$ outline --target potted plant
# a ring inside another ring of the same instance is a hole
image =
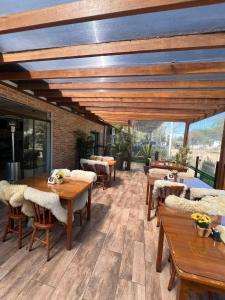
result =
[[[211,223],[212,222],[210,217],[206,215],[198,213],[193,213],[191,216],[191,218],[195,220],[196,225],[197,233],[199,237],[208,237],[212,232],[211,228],[209,228],[209,226]]]
[[[150,165],[151,159],[152,149],[152,145],[150,144],[145,144],[147,145],[143,145],[142,150],[142,154],[144,158],[145,162],[145,165],[148,166]]]
[[[177,165],[188,166],[190,158],[189,156],[191,153],[190,149],[187,147],[181,147],[180,149],[179,147],[178,153],[176,155],[176,163]]]

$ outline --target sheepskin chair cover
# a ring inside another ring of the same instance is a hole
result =
[[[194,178],[194,174],[195,176],[194,172],[195,171],[190,168],[188,168],[187,172],[179,172],[178,175],[179,178],[185,178],[183,179],[188,178]]]
[[[84,181],[92,183],[96,181],[97,179],[97,177],[95,173],[94,172],[79,170],[75,170],[71,171],[71,177],[72,179]],[[88,200],[88,191],[84,191],[74,202],[73,212],[80,210],[84,208]]]
[[[109,165],[107,161],[95,161],[95,164],[97,164],[105,166],[107,176],[108,175],[110,174],[110,170]]]
[[[190,191],[190,198],[191,200],[196,199],[201,199],[206,196],[215,196],[213,197],[220,196],[225,196],[225,190],[210,189],[204,188],[191,188]]]
[[[103,156],[102,159],[102,161],[109,161],[114,160],[114,157],[107,156]]]
[[[173,186],[179,186],[184,187],[184,191],[182,192],[181,197],[184,197],[186,193],[187,187],[186,185],[181,183],[169,181],[163,180],[156,180],[154,183],[153,191],[152,196],[154,201],[156,201],[158,199],[160,190],[161,188]]]
[[[0,181],[0,200],[6,204],[8,204],[8,203],[13,207],[20,207],[23,205],[24,201],[24,192],[27,187],[27,185],[10,184],[8,181],[2,180],[4,181]]]
[[[49,192],[45,192],[29,187],[25,190],[24,194],[24,198],[28,201],[32,202],[46,208],[50,210],[55,217],[61,222],[63,223],[67,223],[67,210],[63,208],[60,202],[59,196],[55,193]]]
[[[96,160],[85,159],[81,158],[83,159],[80,159],[80,164],[83,169],[83,165],[84,163],[94,166],[96,164]]]
[[[170,208],[181,210],[189,212],[196,212],[203,213],[211,215],[225,215],[225,198],[224,196],[216,197],[211,197],[209,196],[204,198],[200,201],[189,200],[187,199],[178,197],[174,195],[169,195],[165,200],[165,205]]]
[[[171,174],[171,171],[166,169],[154,168],[153,168],[149,170],[149,175],[155,176],[160,175],[166,175]]]
[[[103,157],[102,156],[92,155],[90,156],[90,160],[98,160],[102,161]]]

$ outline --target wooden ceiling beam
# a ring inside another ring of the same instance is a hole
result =
[[[142,109],[148,108],[173,109],[177,110],[181,109],[184,110],[188,109],[197,110],[208,110],[217,109],[217,108],[222,106],[214,104],[210,105],[210,104],[206,106],[201,104],[192,104],[194,103],[189,104],[181,103],[182,104],[174,103],[157,103],[159,102],[148,103],[144,102],[140,103],[112,103],[105,102],[107,103],[101,102],[82,102],[81,101],[80,106],[87,107],[87,109],[102,108],[108,108],[112,107],[121,108],[125,107],[138,108],[144,108]],[[225,110],[225,104],[224,106],[223,104],[224,108]]]
[[[57,59],[76,58],[111,55],[131,54],[152,52],[169,51],[189,50],[198,49],[223,48],[225,47],[225,33],[196,34],[192,35],[178,36],[154,38],[139,40],[135,40],[114,42],[80,45],[45,49],[31,50],[8,53],[3,53],[0,58],[0,62],[9,63],[14,63],[30,61],[39,61]]]
[[[82,0],[84,1],[79,1],[30,11],[15,14],[7,16],[2,16],[0,19],[0,34],[5,33],[18,32],[26,30],[35,29],[68,24],[113,18],[138,14],[162,11],[165,11],[190,7],[194,7],[219,3],[223,3],[223,0],[151,0],[153,1],[145,0],[140,1],[138,0],[125,1],[115,0]]]
[[[178,80],[172,81],[152,81],[130,82],[80,82],[74,83],[70,82],[62,83],[53,83],[23,82],[19,82],[18,88],[22,90],[35,90],[58,89],[73,90],[106,89],[160,89],[164,88],[168,89],[185,88],[225,88],[225,80],[182,80],[176,81]]]
[[[93,92],[65,91],[66,90],[60,91],[45,90],[41,91],[35,91],[35,95],[40,97],[41,96],[51,98],[51,97],[55,98],[59,97],[84,98],[114,98],[112,97],[121,98],[176,98],[206,98],[208,99],[213,98],[225,99],[225,89],[221,89],[219,90],[164,90],[148,91],[140,92],[142,91],[135,92],[137,91],[119,92]]]
[[[120,114],[127,113],[135,113],[140,114],[138,113],[149,114],[147,113],[151,114],[164,115],[162,114],[171,115],[180,115],[178,116],[185,115],[183,116],[199,115],[199,116],[206,113],[207,112],[203,110],[201,111],[195,111],[190,109],[182,110],[164,109],[160,109],[140,108],[114,108],[116,107],[110,108],[94,108],[90,107],[92,108],[88,108],[91,112],[96,113],[105,113],[109,112],[116,113],[122,113]],[[209,113],[213,113],[213,111],[208,111],[210,110],[206,111]]]
[[[0,80],[30,80],[39,79],[74,78],[83,78],[106,77],[119,77],[154,76],[168,75],[189,74],[214,74],[225,73],[225,61],[223,62],[210,62],[188,63],[171,64],[163,65],[138,66],[128,67],[113,67],[97,68],[85,69],[87,68],[79,69],[53,70],[45,70],[25,72],[4,72],[6,71],[0,73]]]
[[[155,103],[157,100],[157,103],[161,103],[168,104],[166,103],[189,104],[195,104],[208,105],[212,104],[219,105],[225,105],[225,99],[220,99],[216,98],[212,99],[202,98],[125,98],[120,98],[114,97],[116,98],[47,98],[49,102],[50,101],[72,101],[67,99],[72,99],[73,102],[79,102],[80,104],[89,102],[90,103],[100,102],[105,103],[131,103],[135,105],[137,103]]]

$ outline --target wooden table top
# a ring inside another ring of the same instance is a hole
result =
[[[114,166],[116,164],[116,160],[110,160],[108,161],[107,161],[109,165],[110,166]]]
[[[178,274],[182,278],[209,285],[212,285],[225,290],[225,245],[221,242],[216,242],[211,238],[202,238],[197,236],[194,221],[190,218],[190,213],[173,210],[165,207],[160,207],[159,210],[160,218],[162,222],[164,230],[173,260]],[[216,224],[220,222],[220,217],[213,217]]]
[[[84,191],[88,189],[91,185],[91,183],[83,181],[73,180],[75,179],[66,178],[64,182],[61,184],[48,184],[46,176],[36,176],[28,178],[19,181],[20,184],[25,184],[29,186],[30,187],[38,189],[42,191],[49,192],[53,192],[57,194],[58,194],[61,199],[69,200],[73,200],[77,197]]]
[[[185,172],[187,171],[187,167],[181,165],[169,164],[161,162],[155,162],[151,164],[152,169],[153,168],[157,168],[171,170],[177,170],[179,172]]]

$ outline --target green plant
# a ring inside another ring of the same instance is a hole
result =
[[[190,157],[189,156],[191,153],[190,149],[188,148],[190,147],[181,147],[180,149],[179,147],[178,153],[176,155],[176,164],[179,165],[188,166],[190,161]]]
[[[149,159],[151,158],[152,150],[152,144],[145,144],[147,145],[143,145],[142,150],[142,154],[145,160],[146,165],[148,166],[149,164]]]
[[[87,158],[92,154],[93,146],[93,142],[91,138],[91,136],[89,136],[84,132],[80,130],[78,130],[75,132],[76,138],[76,151],[77,153],[79,161],[81,157],[82,158]]]

